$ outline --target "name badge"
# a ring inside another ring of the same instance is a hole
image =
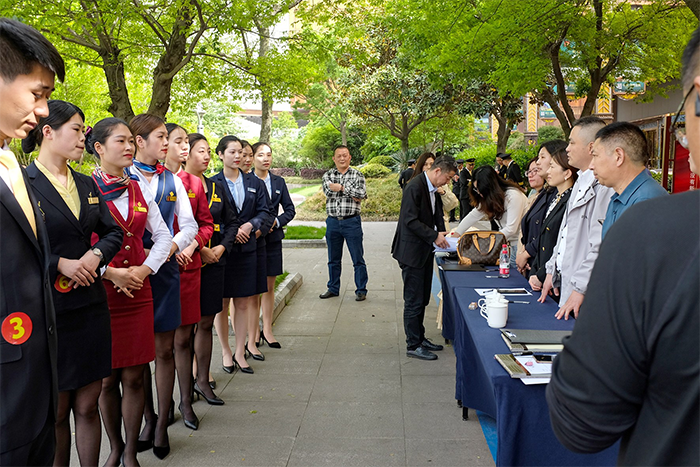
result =
[[[277,194],[281,194],[280,190],[275,190],[276,195]]]
[[[251,187],[248,187],[247,189],[249,192],[256,193],[256,189]]]
[[[214,232],[220,232],[220,224],[214,224]]]
[[[170,202],[174,202],[177,201],[177,196],[171,191],[169,195],[169,196],[166,197],[166,201]]]
[[[88,204],[99,204],[99,198],[97,197],[88,197],[87,200],[88,200]]]
[[[219,198],[215,193],[212,197],[211,201],[214,202],[221,202],[221,198]]]
[[[191,198],[195,198],[196,196],[194,192],[190,190],[189,192],[188,190],[188,197]]]
[[[137,202],[137,203],[134,207],[134,212],[148,212],[147,208],[146,207],[141,205],[141,202]]]

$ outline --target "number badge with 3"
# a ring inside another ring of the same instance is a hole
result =
[[[13,345],[18,345],[22,344],[28,340],[32,333],[33,326],[30,318],[27,314],[20,312],[16,312],[7,316],[3,321],[1,327],[1,333],[4,339],[9,343]]]

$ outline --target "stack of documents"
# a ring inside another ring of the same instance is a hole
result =
[[[572,332],[569,331],[510,329],[501,329],[501,336],[511,352],[510,354],[496,354],[495,358],[512,378],[518,378],[526,384],[548,384],[551,374],[551,363],[556,356],[563,348],[562,340]]]

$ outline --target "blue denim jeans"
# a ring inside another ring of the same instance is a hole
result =
[[[329,280],[326,287],[331,292],[339,295],[342,264],[343,245],[346,241],[353,263],[356,289],[355,293],[367,293],[368,274],[363,255],[363,233],[360,215],[348,219],[342,220],[332,217],[326,218],[326,238],[328,250],[328,260]]]

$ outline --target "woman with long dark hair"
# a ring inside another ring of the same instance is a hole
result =
[[[276,276],[283,274],[282,241],[284,234],[283,227],[289,223],[296,215],[294,204],[291,199],[284,178],[271,173],[270,169],[272,161],[272,151],[268,143],[261,142],[253,144],[255,175],[262,180],[270,198],[270,207],[272,214],[272,223],[266,236],[266,259],[267,291],[260,297],[263,321],[263,329],[260,335],[259,343],[266,342],[270,348],[281,348],[281,344],[275,339],[272,330],[272,320],[274,308],[274,297]],[[280,205],[283,212],[279,214]]]
[[[177,256],[180,272],[181,325],[175,330],[174,345],[175,363],[180,391],[180,400],[179,409],[182,414],[185,426],[194,430],[198,430],[199,420],[192,407],[193,380],[192,376],[193,328],[201,319],[200,299],[201,273],[202,264],[199,250],[207,244],[212,236],[214,228],[213,222],[202,183],[199,178],[184,171],[182,167],[189,155],[190,144],[187,132],[179,125],[167,122],[168,138],[168,150],[165,160],[165,167],[180,178],[186,190],[193,214],[199,228],[194,240]],[[179,224],[175,218],[175,233],[179,232]]]
[[[539,236],[546,213],[547,207],[552,199],[556,194],[556,190],[544,184],[548,167],[540,168],[540,164],[548,164],[552,153],[565,150],[567,143],[562,140],[552,140],[542,144],[538,151],[538,157],[529,162],[527,176],[531,187],[537,190],[537,194],[533,198],[528,209],[521,222],[521,240],[522,248],[518,248],[516,263],[519,271],[527,277],[534,258],[539,249]]]
[[[459,224],[454,231],[458,235],[462,234],[473,225],[484,218],[494,222],[500,232],[504,234],[510,248],[510,255],[511,267],[516,267],[515,258],[517,251],[517,243],[520,237],[520,223],[527,205],[527,200],[521,188],[513,182],[505,180],[490,166],[483,166],[474,170],[469,188],[469,194],[471,203],[474,208]]]
[[[430,152],[425,152],[420,155],[416,162],[413,174],[409,180],[409,181],[426,172],[431,168],[436,158],[434,154]]]
[[[204,176],[206,170],[211,159],[210,147],[205,137],[198,133],[189,134],[190,150],[185,169],[188,173],[202,181],[214,225],[214,232],[210,240],[200,251],[202,264],[201,269],[201,292],[200,296],[201,318],[196,328],[194,343],[196,370],[194,392],[205,399],[211,405],[223,405],[224,401],[217,397],[213,391],[215,387],[215,381],[209,380],[212,348],[212,329],[215,316],[222,311],[225,267],[228,253],[233,247],[240,224],[226,194],[227,187]]]
[[[146,369],[144,384],[146,393],[146,404],[144,412],[146,424],[141,434],[139,450],[148,450],[152,445],[154,454],[160,459],[166,458],[170,451],[167,429],[171,412],[175,370],[174,353],[174,332],[181,325],[180,280],[177,257],[172,256],[151,279],[154,305],[154,327],[156,348],[155,371],[156,388],[158,395],[158,418],[153,405],[150,367]],[[198,231],[198,226],[193,216],[187,193],[181,180],[166,169],[158,159],[165,159],[168,148],[168,133],[163,120],[159,117],[147,114],[139,114],[131,120],[130,125],[134,135],[136,146],[135,158],[131,173],[137,177],[142,191],[149,191],[158,205],[161,215],[173,237],[170,254],[182,253],[193,241]],[[147,249],[150,245],[150,237],[146,235],[143,243]],[[175,217],[180,231],[175,233]]]
[[[98,268],[107,265],[118,252],[123,238],[123,233],[112,217],[93,180],[88,176],[75,172],[67,163],[81,159],[85,147],[84,114],[78,107],[65,101],[55,100],[48,102],[49,116],[43,118],[21,143],[24,153],[32,153],[38,144],[40,148],[38,158],[26,169],[46,226],[51,246],[50,270],[58,340],[57,370],[59,391],[57,417],[55,426],[56,446],[54,465],[69,465],[71,440],[70,413],[74,413],[76,445],[81,465],[96,465],[99,459],[101,432],[98,401],[102,386],[101,381],[112,373],[110,316],[105,289]],[[91,240],[94,233],[99,239],[92,245]]]
[[[234,317],[234,327],[236,338],[236,348],[232,359],[242,372],[252,374],[254,370],[246,363],[246,352],[260,355],[255,346],[257,335],[249,335],[249,313],[260,313],[256,307],[257,297],[261,292],[259,281],[260,270],[264,271],[265,264],[258,264],[257,240],[263,227],[271,224],[271,214],[264,184],[253,174],[244,174],[241,169],[243,147],[239,139],[234,136],[225,136],[219,143],[216,150],[224,165],[223,170],[211,178],[227,187],[226,193],[242,224],[237,233],[236,242],[227,260],[225,277],[223,313],[229,308],[227,298],[233,298],[235,310]],[[227,339],[227,328],[220,338]]]
[[[549,167],[546,171],[547,183],[553,188],[554,196],[547,205],[545,216],[539,236],[537,252],[533,260],[529,275],[529,281],[534,291],[540,291],[546,276],[546,263],[550,258],[558,239],[559,231],[565,213],[568,200],[571,195],[572,188],[578,176],[578,170],[569,164],[565,145],[560,145],[550,152],[550,160]],[[558,300],[558,296],[553,296],[554,300]]]
[[[150,193],[141,191],[139,185],[125,169],[132,165],[134,149],[133,135],[124,121],[114,118],[106,118],[95,124],[86,141],[86,150],[100,159],[101,166],[95,169],[92,176],[114,219],[124,232],[123,242],[119,251],[106,268],[103,275],[105,281],[110,315],[112,339],[112,374],[103,380],[99,404],[106,432],[110,440],[111,452],[105,466],[140,465],[136,459],[138,434],[144,407],[144,393],[143,386],[144,370],[155,355],[155,345],[153,332],[154,312],[150,279],[168,259],[172,238]],[[142,238],[147,231],[152,241],[152,245],[147,255]],[[122,420],[126,437],[126,444],[122,438]]]

